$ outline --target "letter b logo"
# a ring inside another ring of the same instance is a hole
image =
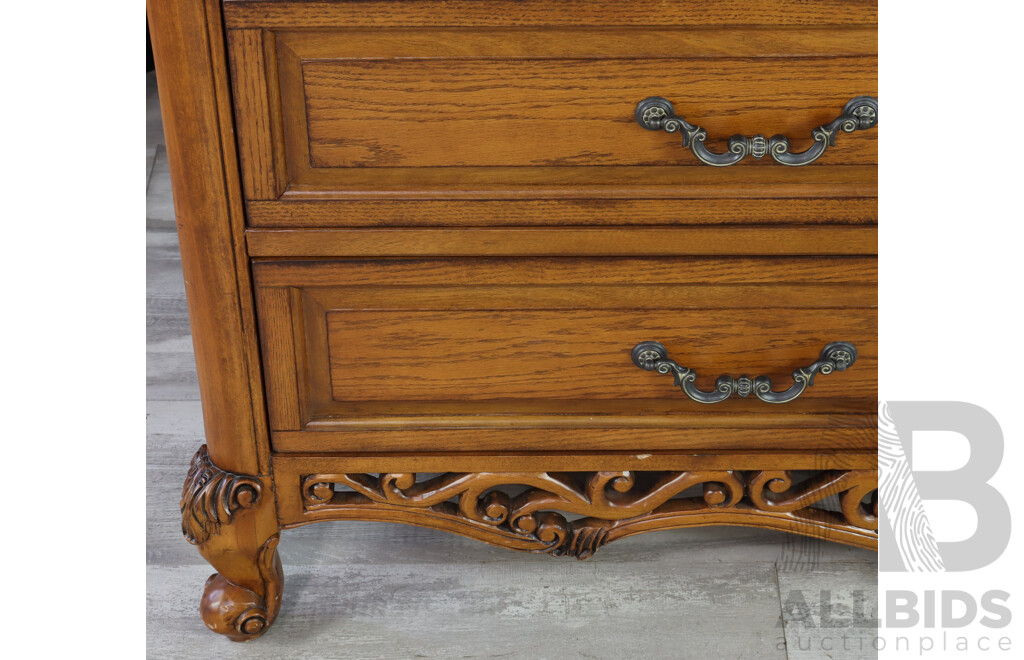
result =
[[[1007,547],[1010,537],[1011,520],[1009,508],[1001,494],[986,482],[997,472],[1003,456],[1003,436],[999,424],[990,413],[976,405],[960,402],[905,402],[884,402],[879,407],[880,533],[879,569],[883,571],[966,571],[981,568],[995,561]],[[914,431],[951,431],[961,434],[970,444],[970,458],[962,468],[950,471],[916,471],[912,469],[912,436]],[[926,500],[955,500],[967,503],[976,511],[978,525],[973,537],[957,542],[936,542],[922,502]]]

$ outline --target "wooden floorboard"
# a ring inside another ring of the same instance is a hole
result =
[[[591,658],[622,657],[624,649],[640,657],[703,660],[724,658],[785,659],[786,651],[777,643],[778,605],[774,568],[767,563],[701,563],[655,570],[646,562],[597,560],[592,562],[552,561],[540,556],[536,561],[495,564],[475,562],[287,565],[283,608],[275,626],[255,644],[235,645],[212,639],[194,612],[196,592],[208,572],[200,567],[151,566],[148,573],[150,588],[163,596],[150,601],[150,657],[206,657],[215,642],[217,657],[362,658]]]
[[[786,645],[790,660],[816,660],[823,657],[832,660],[867,660],[877,658],[877,652],[874,647],[878,632],[875,622],[877,615],[877,569],[873,562],[858,561],[846,563],[822,562],[813,567],[803,567],[791,570],[782,565],[778,565],[778,577],[784,624]]]
[[[158,145],[155,150],[147,188],[147,228],[172,230],[176,228],[166,148],[162,145]]]

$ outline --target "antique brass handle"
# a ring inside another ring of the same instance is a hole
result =
[[[736,135],[729,139],[727,152],[721,154],[710,151],[704,144],[707,138],[707,131],[676,115],[672,103],[661,97],[648,97],[636,106],[635,117],[640,126],[651,131],[663,130],[669,133],[680,132],[684,148],[688,147],[701,162],[714,166],[730,166],[742,160],[749,154],[758,160],[768,153],[777,163],[792,166],[800,166],[810,164],[822,156],[828,147],[835,145],[835,137],[839,131],[850,133],[875,127],[878,122],[878,101],[869,95],[852,98],[844,107],[841,115],[831,122],[812,131],[813,145],[803,152],[797,153],[790,152],[789,140],[783,135],[775,135],[769,140],[760,134],[750,137]]]
[[[857,356],[856,348],[850,342],[830,342],[822,351],[818,360],[808,366],[799,368],[793,372],[794,384],[787,389],[779,392],[773,391],[771,378],[762,375],[752,379],[747,376],[736,378],[726,375],[720,376],[716,381],[716,388],[712,391],[702,391],[694,385],[697,375],[695,370],[681,366],[668,358],[666,348],[655,340],[638,343],[631,351],[632,362],[639,368],[664,374],[673,373],[675,383],[691,400],[707,404],[722,402],[735,394],[741,397],[747,397],[752,393],[759,399],[768,403],[784,403],[794,400],[813,384],[815,375],[819,373],[826,375],[836,371],[843,371],[853,365]]]

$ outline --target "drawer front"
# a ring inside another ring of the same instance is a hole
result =
[[[851,97],[877,94],[877,46],[873,3],[854,3],[831,15],[832,2],[789,3],[775,16],[753,2],[696,12],[691,20],[671,8],[663,19],[638,1],[586,10],[573,22],[560,2],[488,3],[489,21],[470,8],[461,18],[446,2],[389,3],[384,17],[368,17],[365,1],[322,3],[227,3],[226,12],[242,165],[250,222],[256,226],[300,225],[314,220],[323,226],[371,223],[358,201],[421,202],[378,214],[398,224],[444,224],[446,216],[430,206],[447,200],[504,201],[506,205],[465,209],[461,222],[485,225],[493,210],[515,223],[568,222],[563,216],[579,212],[572,200],[664,200],[649,222],[693,221],[679,201],[697,198],[861,198],[875,195],[877,144],[875,130],[841,136],[816,165],[796,169],[753,158],[729,168],[708,167],[683,148],[679,134],[642,130],[633,115],[639,100],[660,95],[674,102],[677,113],[708,131],[707,147],[721,153],[734,134],[788,135],[793,152],[812,146],[811,130],[836,118]],[[515,204],[523,199],[555,202],[542,208]],[[288,206],[288,202],[320,205],[316,208]],[[819,221],[824,215],[811,215],[797,221]]]
[[[755,429],[810,428],[779,442],[836,444],[874,442],[865,435],[876,400],[876,291],[874,258],[497,259],[346,261],[260,261],[253,266],[275,450],[284,451],[353,451],[550,448],[554,437],[565,448],[665,449],[711,442],[725,431],[748,428],[754,447],[765,440]],[[689,399],[668,376],[639,369],[631,362],[630,351],[640,341],[661,341],[672,359],[697,371],[696,388],[714,392],[717,376],[770,376],[778,392],[793,383],[793,370],[813,364],[827,343],[846,340],[857,348],[857,361],[846,371],[818,375],[813,385],[787,404],[773,405],[750,396],[708,405]]]

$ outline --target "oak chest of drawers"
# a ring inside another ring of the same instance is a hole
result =
[[[209,628],[238,640],[262,635],[280,610],[282,571],[276,550],[280,530],[320,520],[387,520],[437,528],[520,550],[586,557],[607,542],[644,531],[711,524],[760,526],[867,547],[876,547],[876,295],[877,54],[875,4],[855,1],[641,2],[418,0],[150,0],[149,6],[207,436],[191,467],[182,496],[183,532],[219,572],[207,584],[200,610]]]

